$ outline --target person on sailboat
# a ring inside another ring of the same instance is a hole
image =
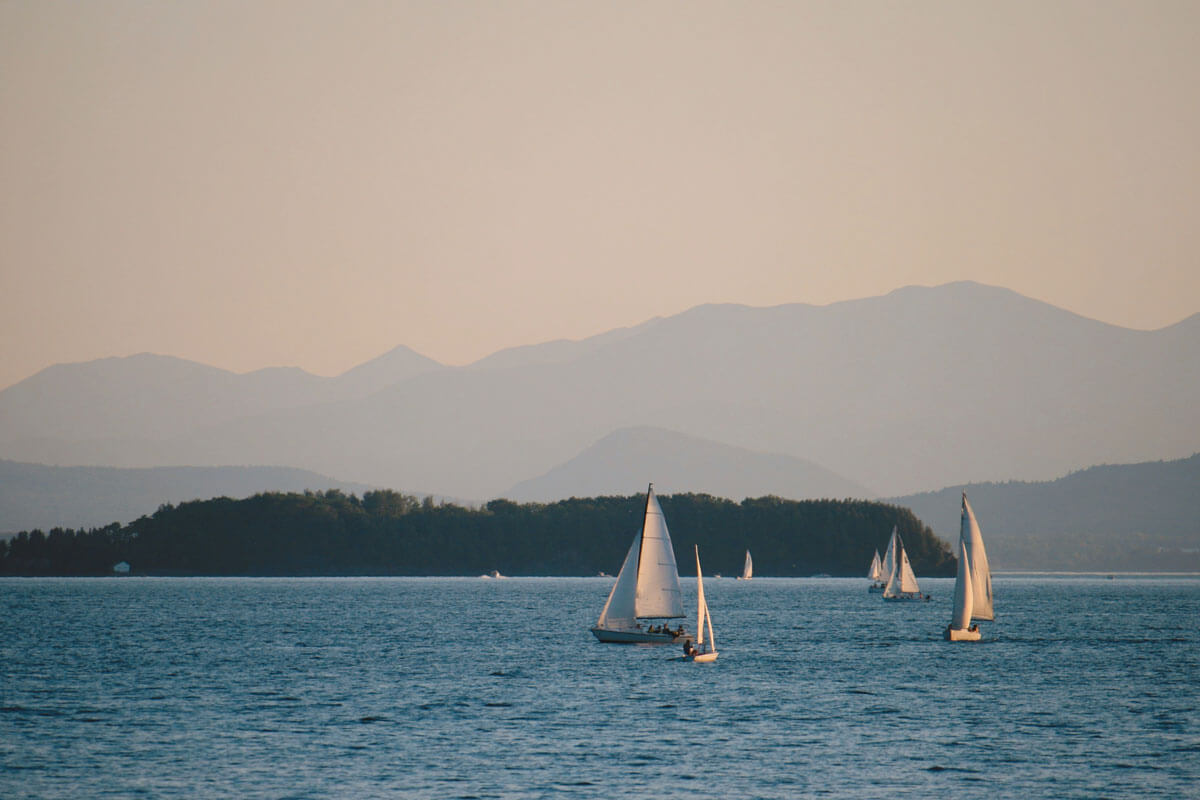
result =
[[[697,651],[695,649],[690,639],[684,642],[683,649],[686,657],[691,657],[695,655]]]

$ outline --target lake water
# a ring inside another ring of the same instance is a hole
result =
[[[997,576],[995,584],[998,621],[984,624],[984,643],[944,643],[953,580],[922,580],[935,601],[921,605],[887,604],[866,592],[866,579],[706,580],[721,658],[713,665],[685,664],[673,648],[602,645],[589,634],[612,579],[0,579],[0,797],[48,797],[681,797],[699,792],[726,797],[1197,797],[1200,790],[1200,578]],[[689,610],[695,585],[684,581]]]

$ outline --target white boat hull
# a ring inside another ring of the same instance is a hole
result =
[[[977,627],[972,629],[958,629],[948,626],[944,632],[944,637],[946,641],[980,641],[981,634]]]
[[[700,663],[709,663],[715,661],[718,656],[718,652],[710,652],[695,655],[693,656],[685,656],[685,660]]]
[[[646,631],[632,630],[613,630],[594,627],[590,630],[600,642],[630,644],[646,644],[665,645],[674,644],[693,639],[692,635],[686,631],[678,635],[659,633],[650,633]]]

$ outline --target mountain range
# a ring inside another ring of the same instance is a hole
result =
[[[36,529],[47,531],[55,527],[82,529],[100,527],[114,522],[127,523],[152,513],[162,505],[222,497],[238,499],[269,491],[296,492],[336,489],[360,495],[372,487],[344,482],[304,470],[275,467],[167,467],[130,469],[109,467],[57,467],[0,460],[0,534]]]
[[[1182,458],[1200,450],[1200,314],[1158,331],[1134,331],[1091,320],[1003,289],[964,282],[930,288],[910,287],[879,297],[820,306],[795,304],[766,308],[714,304],[576,342],[561,341],[502,351],[466,367],[446,367],[402,347],[333,379],[284,368],[237,374],[167,356],[143,355],[53,366],[0,392],[0,458],[41,464],[152,467],[159,466],[284,465],[369,485],[483,500],[508,492],[589,494],[585,486],[620,486],[623,494],[656,477],[614,460],[620,475],[588,476],[574,460],[609,436],[627,429],[659,429],[718,444],[690,458],[716,492],[766,493],[737,487],[739,465],[721,445],[792,461],[776,471],[831,475],[869,491],[895,497],[938,487],[1009,479],[1046,480],[1096,464]]]
[[[1007,481],[951,486],[938,491],[887,499],[891,503],[909,508],[944,541],[956,541],[960,522],[960,492],[966,491],[986,539],[989,558],[994,568],[1079,571],[1094,570],[1200,571],[1200,453],[1185,459],[1122,465],[1099,465],[1046,482]]]

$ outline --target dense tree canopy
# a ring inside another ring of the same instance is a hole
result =
[[[333,490],[322,492],[260,494],[244,500],[221,498],[163,506],[151,516],[87,531],[62,530],[22,532],[0,547],[0,572],[8,574],[91,575],[110,574],[114,564],[125,560],[139,574],[223,575],[477,575],[495,569],[506,575],[591,575],[617,572],[641,520],[645,496],[577,498],[546,504],[494,500],[479,509],[424,501],[393,491],[370,491],[359,497]],[[875,549],[884,550],[893,526],[897,526],[917,575],[953,575],[955,564],[948,547],[906,508],[859,500],[790,501],[771,496],[735,502],[701,493],[659,497],[672,534],[681,574],[692,573],[691,544],[699,544],[707,570],[736,574],[747,549],[753,551],[756,576],[863,575]]]

